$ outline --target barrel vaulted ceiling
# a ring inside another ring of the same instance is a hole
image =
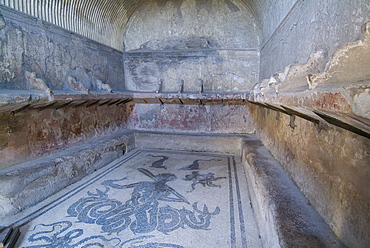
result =
[[[122,38],[123,30],[129,18],[146,0],[26,0],[0,0],[0,4],[10,7],[66,29],[82,35],[99,42],[120,50],[122,49]]]
[[[164,5],[168,2],[178,5],[182,4],[183,0],[26,0],[0,0],[0,4],[4,5],[64,28],[87,37],[91,39],[119,50],[123,50],[123,34],[130,17],[144,5],[155,1],[159,4]],[[292,7],[298,0],[291,0],[280,1],[270,0],[224,0],[225,2],[242,4],[246,6],[254,17],[257,25],[262,33],[261,41],[267,40],[268,36],[270,36]],[[193,0],[198,4],[209,4],[213,0]],[[277,12],[273,11],[280,10]]]

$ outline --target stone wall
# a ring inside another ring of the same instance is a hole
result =
[[[194,105],[166,104],[162,105],[158,104],[129,104],[128,108],[129,116],[127,124],[130,129],[150,131],[156,131],[188,133],[252,133],[255,131],[249,109],[244,105]]]
[[[239,92],[247,90],[257,83],[259,72],[259,60],[258,41],[256,29],[252,14],[241,2],[233,1],[205,1],[183,0],[181,1],[152,1],[141,8],[131,18],[126,29],[124,37],[125,48],[124,57],[125,83],[127,89],[132,91],[195,92]]]
[[[2,56],[0,58],[0,89],[10,89],[14,90],[25,89],[29,89],[26,78],[26,72],[34,72],[36,77],[44,81],[47,87],[53,90],[60,90],[66,88],[67,81],[68,76],[75,78],[76,81],[82,83],[86,89],[97,89],[96,85],[98,81],[109,84],[113,90],[124,90],[123,80],[122,53],[113,49],[73,33],[17,11],[1,6],[0,9],[0,48]]]
[[[250,104],[250,110],[255,122],[256,133],[267,148],[282,165],[285,170],[303,192],[318,212],[330,226],[339,238],[349,247],[367,247],[370,242],[368,232],[370,225],[369,207],[370,195],[367,187],[370,180],[370,140],[366,138],[340,128],[330,125],[325,128],[298,117],[292,120],[290,116],[267,108]]]

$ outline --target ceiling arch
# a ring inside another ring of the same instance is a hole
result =
[[[20,0],[0,0],[0,4],[4,5],[35,17],[61,27],[89,38],[96,41],[114,48],[118,50],[122,50],[122,34],[126,24],[131,15],[146,1],[144,0],[30,0],[26,1]]]
[[[96,41],[122,51],[123,49],[123,33],[130,18],[136,11],[140,11],[140,7],[151,2],[155,1],[159,4],[165,4],[170,1],[181,6],[182,0],[92,0],[30,0],[26,1],[20,0],[0,0],[0,4],[4,5],[33,16],[89,38]],[[273,0],[260,1],[250,0],[224,0],[229,3],[237,2],[245,5],[251,12],[256,20],[259,20],[259,12]],[[204,4],[213,0],[194,0],[198,4]]]

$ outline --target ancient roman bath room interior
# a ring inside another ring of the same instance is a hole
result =
[[[210,248],[341,247],[370,248],[370,0],[0,0],[0,247],[39,248],[43,247],[192,248]]]

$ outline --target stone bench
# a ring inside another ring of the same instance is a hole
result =
[[[342,243],[314,209],[299,189],[288,176],[281,166],[257,138],[251,138],[243,140],[242,149],[242,161],[245,168],[251,200],[258,226],[260,234],[264,247],[345,247]]]
[[[50,155],[35,159],[9,167],[0,171],[0,217],[7,216],[13,214],[31,206],[45,199],[69,185],[74,183],[114,160],[126,152],[134,149],[134,137],[132,132],[119,132],[114,134],[103,137],[90,140],[78,145],[73,146]]]
[[[231,153],[237,156],[241,155],[243,165],[245,169],[251,201],[262,242],[264,247],[345,247],[310,204],[303,194],[255,135],[229,135],[183,134],[152,132],[125,131],[69,148],[49,156],[37,159],[11,167],[0,172],[0,214],[4,216],[15,213],[39,202],[105,165],[122,155],[126,151],[130,151],[135,148],[143,149],[170,150]]]
[[[330,228],[323,220],[303,194],[283,169],[276,159],[272,156],[259,139],[254,135],[249,134],[239,135],[180,134],[162,133],[153,133],[135,132],[135,146],[139,148],[150,149],[178,150],[229,153],[242,156],[242,162],[245,169],[252,204],[264,247],[336,247],[345,247],[342,242],[338,239]]]

